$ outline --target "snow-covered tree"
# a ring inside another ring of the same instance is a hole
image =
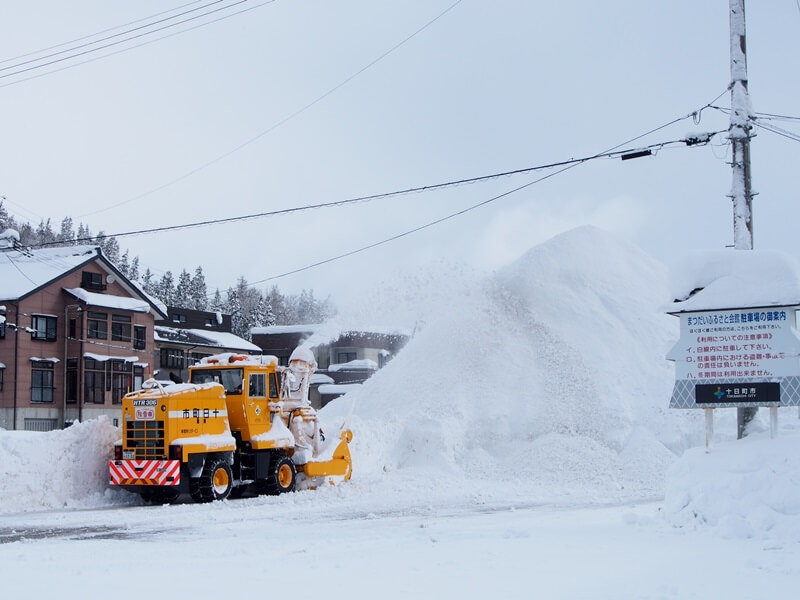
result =
[[[57,241],[64,245],[75,245],[75,234],[73,221],[71,217],[65,217],[61,222],[61,226],[59,234],[57,236]]]
[[[88,245],[92,243],[92,235],[90,229],[82,223],[79,223],[76,236],[76,243],[83,245]]]
[[[164,302],[168,306],[174,306],[175,288],[174,278],[171,271],[167,271],[162,277],[156,287],[157,292],[156,296]]]
[[[157,296],[157,288],[156,284],[153,279],[153,276],[149,268],[147,268],[143,276],[141,281],[143,289],[146,293],[153,296]]]
[[[121,273],[130,279],[129,253],[127,249],[122,255],[117,265]]]
[[[136,255],[132,260],[129,269],[129,279],[136,281],[139,279],[139,259]]]
[[[207,288],[204,275],[201,266],[198,266],[191,281],[190,294],[190,307],[199,310],[206,310],[208,305]]]
[[[214,295],[208,306],[208,309],[215,312],[223,312],[224,310],[225,304],[223,300],[219,289],[217,288],[215,291]]]
[[[179,276],[172,305],[181,308],[191,308],[191,286],[192,282],[191,277],[186,269],[183,269]]]
[[[35,231],[36,239],[36,244],[43,244],[52,245],[52,243],[56,241],[56,235],[52,229],[51,220],[49,217],[46,221],[42,220]]]

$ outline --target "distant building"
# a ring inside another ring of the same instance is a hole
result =
[[[407,334],[395,331],[388,332],[372,331],[347,331],[341,333],[335,341],[313,347],[318,367],[312,379],[310,395],[313,406],[320,407],[337,397],[354,389],[387,364],[407,342],[409,338]],[[251,329],[252,340],[264,354],[277,356],[280,365],[287,365],[289,357],[295,348],[323,327],[317,324],[303,325],[257,327]]]
[[[63,427],[65,423],[106,415],[118,423],[122,395],[137,388],[152,368],[154,320],[167,318],[166,308],[129,280],[95,246],[72,246],[32,250],[0,244],[0,428],[43,431]]]
[[[156,352],[154,376],[161,380],[188,380],[188,367],[205,357],[224,352],[233,352],[249,354],[262,354],[261,349],[256,345],[231,333],[231,316],[222,313],[172,307],[169,306],[167,319],[157,322],[154,327]]]

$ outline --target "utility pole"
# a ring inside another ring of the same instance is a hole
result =
[[[751,250],[753,246],[751,172],[750,163],[750,143],[752,124],[752,114],[748,88],[746,55],[745,14],[745,0],[729,0],[730,10],[730,59],[731,81],[731,106],[729,135],[732,145],[732,165],[733,177],[730,195],[733,205],[734,248],[738,250]],[[741,439],[744,435],[745,426],[756,416],[758,408],[737,408],[737,438]]]

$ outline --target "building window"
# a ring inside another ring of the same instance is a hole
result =
[[[49,361],[32,361],[32,377],[31,388],[32,394],[31,401],[35,403],[52,403],[54,394],[54,376],[53,363]]]
[[[133,373],[133,390],[138,390],[142,389],[142,384],[144,380],[144,368],[141,366],[134,366]]]
[[[177,313],[173,315],[173,322],[178,323],[185,323],[187,322],[187,318],[185,314],[177,314]]]
[[[184,351],[179,349],[171,348],[161,348],[161,354],[160,367],[165,368],[184,369]]]
[[[339,364],[344,364],[353,361],[357,360],[357,352],[337,352],[337,358],[336,362]]]
[[[77,335],[76,336],[77,328],[76,319],[71,319],[69,320],[68,329],[68,337],[71,339],[76,339]]]
[[[133,390],[133,381],[132,377],[133,369],[133,364],[126,361],[110,360],[111,378],[112,404],[121,404],[121,400],[124,395]]]
[[[210,318],[205,318],[204,323],[205,326],[208,327],[212,327],[216,324],[214,319]]]
[[[4,339],[5,337],[5,324],[4,322],[0,322],[0,339]]]
[[[134,349],[143,350],[146,346],[146,326],[133,326],[134,333],[134,337],[133,344]]]
[[[0,393],[3,389],[4,369],[3,367],[0,367]]]
[[[88,312],[87,325],[87,338],[103,339],[107,339],[108,335],[107,328],[107,313],[97,312],[92,312]]]
[[[105,400],[105,373],[103,363],[89,358],[84,358],[84,404],[104,404]]]
[[[66,402],[69,404],[74,404],[77,402],[78,394],[78,362],[76,358],[67,359],[66,374]]]
[[[131,342],[131,317],[128,315],[112,315],[111,334],[111,339],[115,341]]]
[[[103,283],[103,278],[102,274],[84,271],[82,274],[82,280],[81,287],[88,290],[103,291],[107,288]]]
[[[52,341],[56,340],[56,329],[57,319],[55,316],[37,315],[32,315],[32,322],[31,333],[33,339]]]

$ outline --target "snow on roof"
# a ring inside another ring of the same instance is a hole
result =
[[[251,335],[258,334],[275,334],[298,333],[313,333],[321,327],[321,324],[298,324],[294,325],[278,325],[262,327],[255,327],[251,328]]]
[[[336,372],[342,370],[367,369],[372,370],[377,370],[378,366],[376,362],[369,359],[361,359],[357,360],[353,360],[346,363],[330,364],[327,370],[330,372]]]
[[[99,256],[99,249],[95,246],[69,246],[32,250],[25,253],[14,250],[0,252],[0,280],[2,284],[0,291],[3,300],[14,300],[23,297],[40,287],[56,279],[75,268],[90,261]]]
[[[4,363],[0,362],[0,369],[6,368],[6,365]]]
[[[742,250],[727,249],[694,252],[684,258],[672,269],[670,292],[675,302],[663,308],[666,312],[673,313],[708,310],[800,305],[800,264],[790,255],[774,250]]]
[[[141,299],[91,292],[81,288],[64,288],[65,291],[80,300],[91,306],[102,307],[111,309],[126,310],[145,313],[150,312],[151,307],[149,303]]]
[[[334,379],[327,375],[320,373],[315,373],[311,376],[310,383],[311,385],[318,384],[322,385],[323,384],[334,384]]]
[[[60,359],[56,357],[30,357],[29,361],[42,362],[51,362],[56,363],[60,362]]]
[[[89,358],[99,362],[104,362],[110,360],[115,360],[120,361],[137,363],[140,358],[137,356],[114,356],[100,355],[88,352],[83,353],[83,358]],[[143,364],[146,366],[146,363]]]
[[[159,326],[155,326],[155,342],[167,342],[228,349],[260,353],[261,348],[250,342],[231,333],[210,331],[203,329],[187,329]]]

